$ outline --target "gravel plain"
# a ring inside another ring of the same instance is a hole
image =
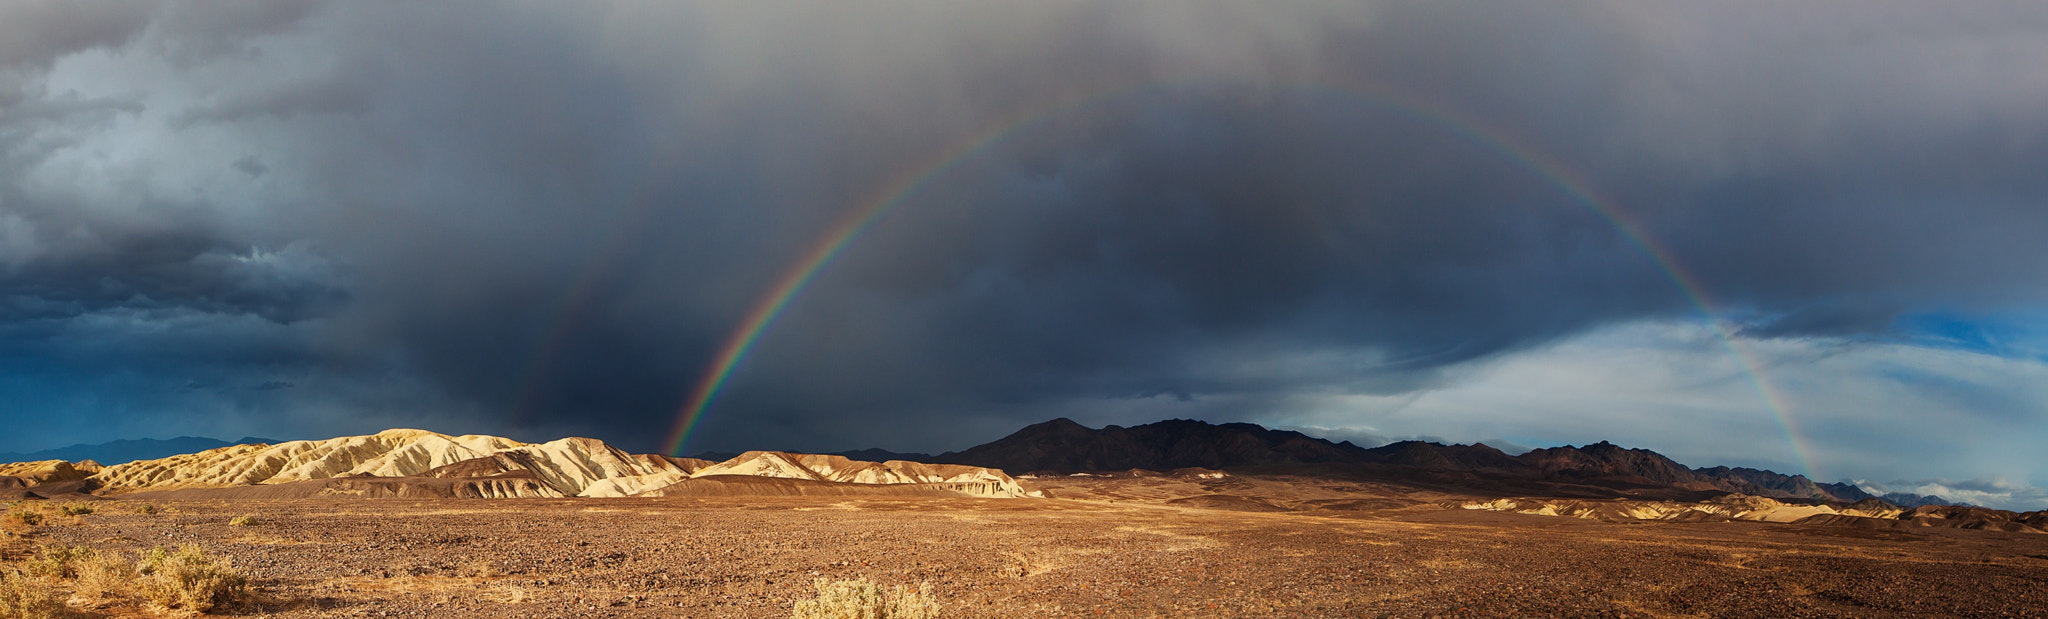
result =
[[[1161,496],[1140,500],[789,497],[449,500],[349,499],[158,501],[159,514],[134,513],[133,501],[101,501],[95,514],[55,518],[7,542],[0,559],[18,560],[38,543],[130,551],[161,545],[197,544],[231,560],[253,579],[259,599],[229,614],[277,617],[788,617],[794,601],[812,596],[814,579],[866,578],[886,585],[927,583],[949,617],[2048,617],[2048,535],[1961,530],[1896,531],[1755,523],[1618,523],[1437,508],[1406,500],[1357,501],[1351,509],[1302,513],[1219,509]],[[1077,496],[1076,483],[1109,487],[1126,481],[1065,482],[1053,495]],[[151,616],[146,610],[107,608],[98,616]],[[257,519],[253,527],[228,524],[243,514]]]

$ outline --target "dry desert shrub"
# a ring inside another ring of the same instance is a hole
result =
[[[938,619],[938,603],[930,594],[928,584],[921,584],[916,591],[900,584],[886,591],[880,585],[865,579],[833,581],[826,579],[814,581],[819,594],[816,599],[798,601],[793,608],[793,619]]]
[[[65,515],[77,516],[93,514],[96,510],[92,505],[80,503],[64,504],[58,508],[59,512]]]
[[[136,582],[140,594],[154,604],[167,608],[182,608],[202,613],[237,602],[247,594],[247,581],[226,559],[215,559],[197,545],[187,545],[174,550],[158,547],[148,552],[142,559],[139,572],[145,577]]]
[[[94,550],[84,547],[68,547],[60,546],[43,546],[39,557],[26,560],[23,564],[23,568],[29,575],[53,579],[69,578],[75,574],[75,563],[97,556]]]
[[[152,515],[159,513],[162,509],[153,504],[146,503],[135,507],[134,510],[137,514]]]
[[[65,607],[57,598],[54,585],[47,579],[20,574],[0,573],[0,619],[51,619],[65,616]]]
[[[258,520],[253,516],[247,515],[233,517],[228,523],[232,526],[245,527],[258,525]]]
[[[43,515],[39,512],[22,509],[17,505],[15,510],[8,513],[6,519],[9,524],[14,524],[26,527],[32,527],[42,524],[43,520]]]
[[[71,568],[75,576],[74,598],[89,602],[109,602],[123,600],[133,597],[133,592],[139,573],[135,565],[117,552],[94,552],[76,560]]]

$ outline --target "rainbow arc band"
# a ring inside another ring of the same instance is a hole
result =
[[[665,442],[667,453],[678,456],[707,409],[765,331],[810,283],[866,231],[933,181],[965,161],[1046,120],[1083,106],[1122,96],[1165,87],[1177,83],[1154,81],[1141,84],[1073,91],[1005,117],[911,167],[860,202],[822,236],[751,308],[690,394]],[[1357,80],[1326,79],[1281,85],[1289,89],[1332,94],[1426,121],[1448,133],[1499,154],[1529,170],[1607,222],[1666,275],[1710,323],[1725,350],[1735,359],[1785,434],[1794,457],[1810,478],[1816,477],[1809,448],[1782,397],[1764,375],[1759,362],[1738,340],[1729,323],[1718,319],[1712,298],[1693,276],[1613,201],[1594,190],[1582,175],[1513,134],[1411,96]]]

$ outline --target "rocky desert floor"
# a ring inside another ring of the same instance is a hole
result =
[[[1052,499],[761,497],[464,500],[350,499],[155,501],[158,514],[136,513],[140,501],[102,500],[93,514],[53,517],[24,536],[8,538],[0,559],[18,560],[39,544],[60,544],[126,551],[192,543],[231,559],[254,583],[259,599],[226,615],[285,617],[788,617],[794,601],[812,596],[814,580],[864,578],[885,584],[928,584],[948,617],[1865,617],[1912,616],[2048,617],[2048,535],[1964,530],[1875,530],[1762,523],[1617,523],[1440,508],[1418,498],[1329,500],[1317,511],[1255,511],[1276,500],[1189,499],[1165,482],[1064,480],[1044,483]],[[1370,488],[1307,489],[1285,499],[1314,502],[1317,496],[1358,496]],[[108,609],[98,616],[154,616],[144,609]],[[254,516],[254,525],[229,524],[237,516]]]

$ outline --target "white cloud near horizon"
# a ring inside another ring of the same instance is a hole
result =
[[[1899,342],[1819,338],[1740,340],[1737,345],[1756,361],[1763,379],[1778,393],[1810,459],[1803,464],[1778,416],[1766,405],[1749,373],[1721,341],[1718,330],[1701,321],[1629,322],[1457,368],[1441,386],[1410,399],[1364,394],[1329,394],[1300,402],[1303,413],[1262,419],[1272,425],[1326,429],[1331,435],[1442,436],[1463,444],[1498,437],[1535,446],[1607,442],[1655,450],[1690,466],[1747,466],[1810,475],[1821,481],[1855,481],[1869,489],[1939,495],[1952,500],[2011,509],[2048,509],[2048,497],[2035,488],[2048,481],[2048,466],[2037,455],[2048,434],[2048,361]]]

